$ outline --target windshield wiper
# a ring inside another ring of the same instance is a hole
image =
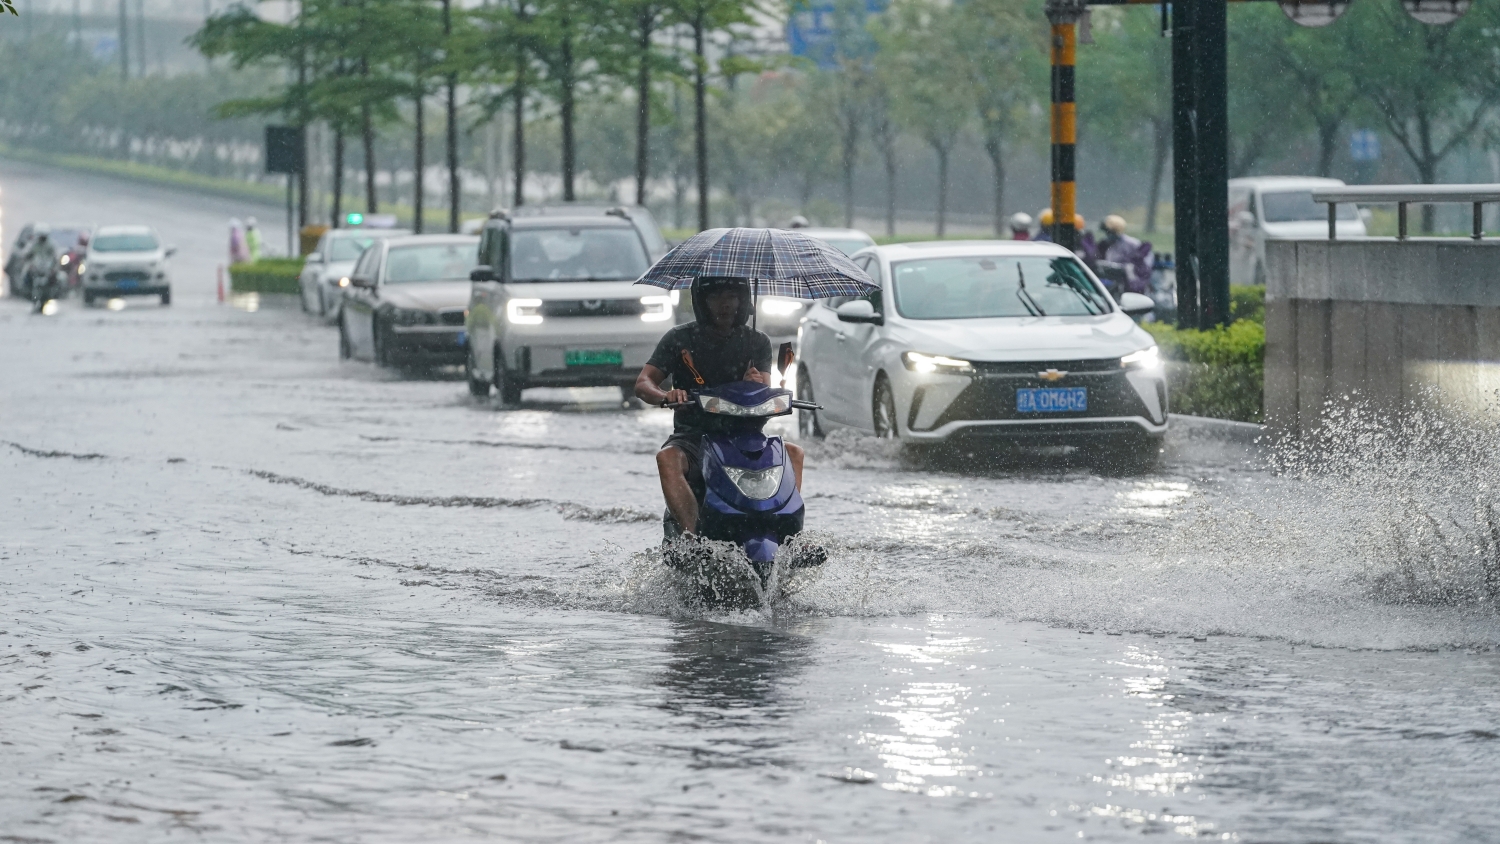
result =
[[[1035,302],[1027,290],[1021,262],[1017,261],[1018,279],[1018,286],[1017,295],[1032,316],[1046,316],[1042,310]]]

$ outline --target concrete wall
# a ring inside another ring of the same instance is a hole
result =
[[[1476,412],[1491,412],[1500,393],[1500,242],[1441,239],[1398,241],[1372,238],[1346,241],[1274,241],[1267,244],[1265,408],[1268,426],[1284,434],[1306,433],[1316,428],[1328,402],[1356,399],[1393,413],[1438,389],[1456,406]]]

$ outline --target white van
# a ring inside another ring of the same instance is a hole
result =
[[[1228,183],[1230,242],[1230,284],[1265,285],[1265,241],[1272,239],[1318,239],[1327,237],[1327,205],[1312,201],[1312,189],[1345,185],[1340,179],[1309,177],[1266,176],[1231,179]],[[1338,206],[1337,234],[1341,238],[1367,235],[1366,224],[1354,204],[1342,204]]]

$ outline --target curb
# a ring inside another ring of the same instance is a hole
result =
[[[1252,446],[1258,444],[1267,432],[1263,424],[1181,414],[1168,414],[1172,431],[1182,433],[1191,438],[1213,439]]]

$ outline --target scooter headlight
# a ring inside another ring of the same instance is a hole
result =
[[[753,407],[748,407],[714,396],[699,396],[700,406],[705,412],[722,415],[749,417],[772,416],[789,411],[791,396],[781,395]]]
[[[769,499],[776,494],[782,483],[784,465],[778,464],[762,470],[748,470],[723,466],[723,470],[738,490],[750,499],[759,500]]]

